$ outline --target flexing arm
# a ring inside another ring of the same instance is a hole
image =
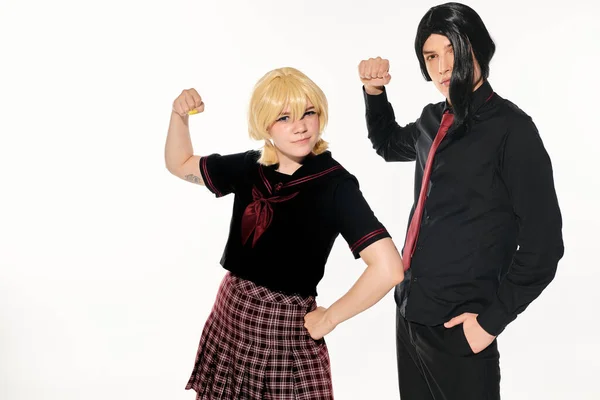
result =
[[[189,120],[188,112],[193,112],[194,110],[199,113],[204,110],[204,104],[201,98],[195,89],[189,89],[182,92],[174,101],[165,147],[165,161],[167,169],[174,175],[193,183],[204,185],[199,169],[199,163],[200,157],[193,154],[193,149],[190,137],[188,118]]]
[[[400,126],[396,121],[393,109],[387,98],[385,87],[391,80],[388,60],[378,57],[361,61],[359,65],[359,75],[364,87],[364,96],[366,108],[366,119],[369,138],[378,154],[387,161],[413,161],[416,157],[415,145],[418,134],[418,130],[415,123],[411,123],[405,126]]]

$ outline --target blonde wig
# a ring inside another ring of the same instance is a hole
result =
[[[277,152],[270,140],[269,130],[272,125],[281,115],[285,108],[289,106],[290,118],[296,120],[301,119],[306,110],[307,100],[311,102],[319,119],[319,135],[322,135],[328,120],[328,106],[326,97],[320,88],[304,74],[297,69],[286,67],[273,70],[264,75],[255,86],[251,97],[248,116],[250,137],[255,140],[264,140],[264,144],[259,162],[264,165],[278,164]],[[323,153],[328,147],[328,143],[320,137],[311,153],[317,155]]]

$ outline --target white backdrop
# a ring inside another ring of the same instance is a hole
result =
[[[0,400],[193,399],[195,394],[183,390],[192,367],[199,337],[224,272],[218,263],[225,242],[233,197],[217,200],[205,189],[172,177],[164,166],[163,151],[172,100],[185,88],[196,87],[206,102],[206,112],[190,119],[196,154],[226,153],[258,147],[246,137],[246,107],[254,82],[270,69],[291,65],[304,71],[323,88],[330,102],[331,119],[326,134],[335,157],[359,178],[364,195],[400,247],[411,202],[414,164],[387,164],[374,153],[367,138],[357,65],[361,59],[379,55],[390,59],[393,79],[387,90],[400,123],[414,121],[425,104],[442,100],[432,85],[422,79],[412,45],[420,17],[436,2],[383,0],[374,3],[351,1],[202,1],[180,0],[31,1],[3,0],[0,13]],[[597,122],[599,19],[589,0],[533,7],[528,1],[468,1],[482,16],[498,46],[489,77],[493,88],[532,116],[552,157],[557,190],[564,219],[565,254],[553,283],[500,337],[503,399],[598,399],[599,347],[597,339],[599,266],[595,256],[598,222]],[[337,399],[398,399],[394,336],[395,307],[391,293],[375,307],[340,326],[328,336]],[[354,260],[341,237],[336,243],[320,288],[319,302],[326,306],[343,294],[359,276],[364,264]]]

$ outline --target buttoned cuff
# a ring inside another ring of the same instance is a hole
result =
[[[500,300],[496,299],[486,310],[478,315],[477,320],[482,328],[491,335],[498,336],[514,318],[511,314],[507,312],[504,306]]]
[[[383,91],[380,95],[371,95],[366,92],[363,85],[362,89],[365,102],[367,110],[374,109],[379,109],[387,107],[388,103],[387,92],[384,86]]]

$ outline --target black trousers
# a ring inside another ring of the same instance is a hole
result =
[[[500,377],[499,354],[496,340],[479,354],[473,353],[465,337],[462,324],[447,329],[442,325],[430,327],[407,321],[397,309],[396,324],[396,336],[398,375],[401,400],[500,400]]]

